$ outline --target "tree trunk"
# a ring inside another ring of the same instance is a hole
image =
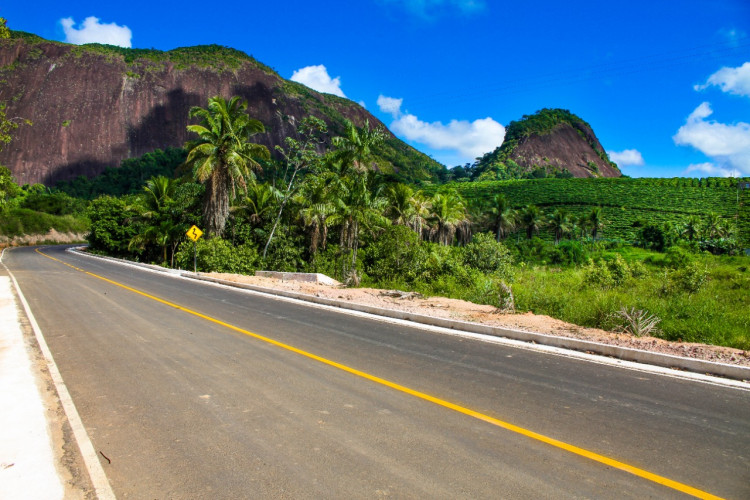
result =
[[[204,196],[203,219],[203,223],[206,227],[207,236],[221,236],[227,220],[229,211],[229,196],[227,182],[227,170],[218,165],[211,176],[206,183],[206,191]]]

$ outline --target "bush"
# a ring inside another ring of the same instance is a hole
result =
[[[103,196],[93,201],[87,210],[87,215],[91,222],[90,232],[87,238],[91,250],[95,252],[102,252],[108,255],[121,256],[129,255],[128,247],[131,240],[139,232],[139,228],[133,222],[140,214],[132,208],[132,200],[126,197],[120,198],[115,198],[108,196]]]
[[[463,260],[465,265],[486,273],[492,273],[507,279],[511,276],[512,272],[511,266],[512,262],[509,250],[501,243],[496,241],[490,233],[480,233],[474,235],[471,242],[463,250]]]
[[[428,259],[428,253],[415,232],[405,226],[394,225],[388,227],[364,252],[365,269],[368,275],[375,281],[400,281],[404,283],[412,283],[421,275]]]
[[[257,248],[249,245],[243,245],[234,247],[227,241],[220,238],[212,238],[210,239],[200,239],[195,245],[196,250],[197,270],[201,272],[217,272],[241,274],[252,274],[256,270],[259,259]],[[194,244],[190,240],[181,243],[175,255],[175,263],[178,268],[192,270],[194,263]]]

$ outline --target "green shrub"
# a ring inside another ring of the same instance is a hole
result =
[[[509,250],[501,243],[496,241],[492,234],[488,233],[480,233],[474,235],[471,242],[463,248],[463,260],[465,265],[480,271],[487,273],[492,273],[505,279],[509,279],[512,275],[512,261]]]
[[[229,241],[218,238],[201,239],[195,244],[197,265],[197,271],[202,272],[216,272],[242,274],[252,274],[256,270],[259,259],[257,248],[249,245],[244,245],[233,247]],[[190,240],[181,243],[175,255],[175,263],[177,267],[182,269],[193,270],[194,258],[194,244]]]
[[[402,225],[391,225],[364,251],[365,269],[368,275],[375,281],[392,281],[396,280],[405,283],[411,283],[421,276],[428,258],[428,252],[420,241],[418,235],[412,230]]]

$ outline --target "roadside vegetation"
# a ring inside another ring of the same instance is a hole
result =
[[[324,122],[312,116],[300,121],[297,138],[290,138],[272,154],[252,142],[252,134],[263,126],[247,116],[241,100],[212,98],[206,108],[193,108],[195,139],[182,150],[155,152],[93,180],[78,179],[52,189],[14,185],[8,174],[3,178],[1,231],[26,231],[25,225],[12,230],[13,215],[29,211],[69,218],[70,227],[88,223],[90,251],[191,270],[195,246],[199,271],[251,273],[258,269],[325,273],[347,285],[400,289],[494,305],[501,310],[546,314],[572,323],[640,335],[750,349],[750,260],[744,255],[747,197],[737,189],[737,180],[552,179],[487,183],[453,183],[420,187],[396,182],[377,167],[376,154],[387,140],[383,130],[346,123],[344,132],[331,137]],[[193,223],[207,232],[195,245],[184,234]]]

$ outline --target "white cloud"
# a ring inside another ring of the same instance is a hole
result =
[[[329,76],[327,69],[324,65],[311,65],[294,71],[291,80],[305,85],[317,91],[332,94],[341,97],[346,97],[341,88],[341,84],[340,77],[332,78]]]
[[[65,42],[75,44],[98,43],[113,45],[129,48],[131,47],[132,31],[126,26],[120,26],[114,23],[107,24],[102,22],[96,17],[90,16],[85,19],[80,28],[75,28],[75,22],[72,17],[60,19],[66,37]]]
[[[616,163],[621,166],[640,166],[644,165],[644,160],[640,152],[634,149],[627,149],[620,152],[610,151],[607,152],[611,161]]]
[[[730,125],[706,120],[713,112],[708,102],[703,102],[690,114],[685,123],[673,137],[675,144],[680,145],[691,146],[710,157],[716,165],[713,167],[727,171],[735,170],[744,175],[750,175],[750,124],[742,122]]]
[[[481,11],[486,8],[486,4],[485,0],[383,0],[387,3],[401,5],[407,10],[420,17],[426,18],[430,18],[447,9],[454,9],[465,15],[473,14]]]
[[[377,104],[380,110],[383,112],[391,114],[395,120],[401,113],[400,109],[403,102],[403,98],[394,98],[385,96],[381,94],[377,100]]]
[[[740,174],[738,170],[719,166],[709,162],[704,163],[689,165],[685,171],[686,175],[695,172],[699,172],[711,177],[740,177]]]
[[[459,120],[452,120],[446,125],[441,122],[428,123],[421,120],[415,115],[407,113],[400,116],[391,123],[390,128],[393,132],[411,141],[417,142],[438,150],[451,150],[457,152],[461,157],[461,161],[472,161],[502,144],[506,129],[500,124],[491,118],[478,119],[472,122]]]
[[[724,67],[719,70],[710,76],[705,84],[694,86],[695,90],[702,90],[712,85],[720,87],[723,92],[743,96],[750,97],[750,62],[746,62],[737,68]]]

